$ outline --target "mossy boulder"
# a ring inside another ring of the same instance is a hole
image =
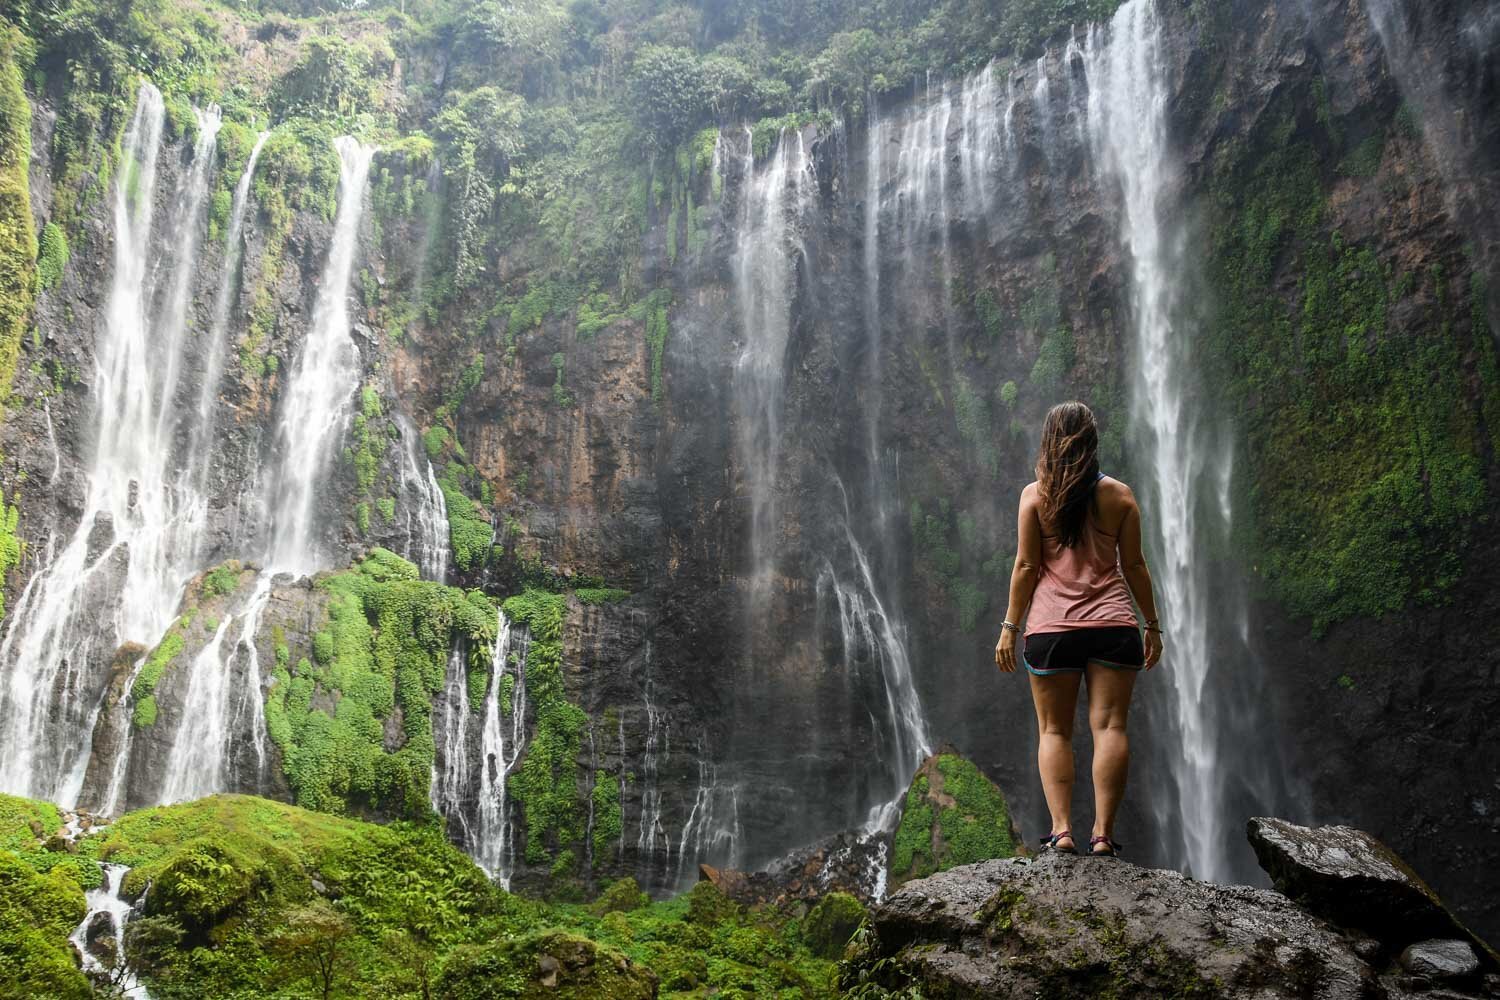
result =
[[[89,983],[78,969],[68,936],[86,913],[84,892],[66,869],[60,867],[40,875],[11,850],[0,850],[0,997],[45,997],[68,1000],[93,996]]]
[[[457,1000],[491,1000],[495,998],[551,998],[555,1000],[650,1000],[657,996],[658,980],[654,973],[631,962],[622,954],[582,937],[551,929],[496,943],[457,948],[444,963],[435,984],[435,994]]]
[[[865,909],[858,899],[848,893],[834,892],[820,900],[807,915],[804,925],[804,937],[810,950],[819,957],[833,959],[841,957],[850,939],[866,915]]]
[[[914,776],[903,805],[902,816],[892,843],[889,880],[892,889],[910,880],[975,862],[1019,854],[1020,836],[1014,827],[1003,792],[971,762],[950,749],[928,758]]]

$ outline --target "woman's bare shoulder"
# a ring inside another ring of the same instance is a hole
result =
[[[1020,501],[1023,506],[1029,505],[1038,502],[1039,496],[1039,486],[1037,482],[1033,481],[1024,487],[1020,497]]]
[[[1124,510],[1136,505],[1135,495],[1129,486],[1123,481],[1107,475],[1098,483],[1097,494],[1104,506],[1115,509]]]

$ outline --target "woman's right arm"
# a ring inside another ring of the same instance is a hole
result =
[[[1142,530],[1140,510],[1133,494],[1126,488],[1126,510],[1119,536],[1121,569],[1128,586],[1145,620],[1144,642],[1146,655],[1145,666],[1150,670],[1158,661],[1162,652],[1162,641],[1150,572],[1146,562],[1142,546]]]

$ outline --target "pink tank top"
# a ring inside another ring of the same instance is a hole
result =
[[[1082,628],[1138,627],[1130,595],[1119,564],[1117,538],[1099,529],[1090,514],[1078,543],[1072,548],[1063,547],[1058,536],[1043,536],[1040,574],[1027,618],[1027,634],[1056,632]]]

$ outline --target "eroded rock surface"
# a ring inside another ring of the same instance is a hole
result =
[[[1388,943],[1335,925],[1307,911],[1278,891],[1200,882],[1174,872],[1143,868],[1129,863],[1048,853],[1035,859],[1017,858],[982,862],[912,881],[872,913],[871,924],[844,976],[844,988],[875,981],[890,989],[918,985],[924,996],[951,998],[1219,997],[1248,998],[1315,997],[1324,1000],[1419,995],[1491,996],[1491,987],[1480,981],[1478,962],[1466,965],[1452,942],[1428,942],[1398,961]]]

